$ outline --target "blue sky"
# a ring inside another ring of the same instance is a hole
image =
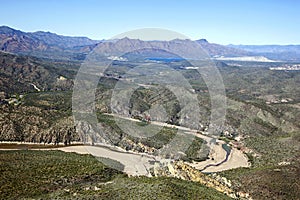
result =
[[[53,32],[64,35],[81,36],[85,36],[95,39],[108,39],[123,32],[141,28],[164,28],[179,32],[193,39],[205,38],[211,42],[223,44],[300,44],[300,1],[296,0],[207,0],[122,0],[107,0],[109,1],[94,0],[0,0],[1,9],[0,16],[0,25],[6,25],[24,31],[36,31],[40,30]]]

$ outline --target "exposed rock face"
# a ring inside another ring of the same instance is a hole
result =
[[[47,143],[63,143],[67,144],[73,141],[81,141],[76,131],[72,121],[72,117],[61,117],[55,120],[55,115],[60,115],[54,110],[43,110],[39,108],[35,107],[31,107],[23,106],[15,107],[8,105],[2,105],[0,108],[0,141],[22,141],[26,142]]]
[[[163,164],[159,163],[156,163],[154,168],[152,170],[152,175],[155,176],[163,176],[180,178],[180,179],[198,182],[208,187],[215,188],[215,189],[232,197],[235,197],[235,193],[232,189],[227,186],[229,185],[225,183],[217,180],[206,175],[197,170],[181,161],[175,161],[173,162],[167,162]]]

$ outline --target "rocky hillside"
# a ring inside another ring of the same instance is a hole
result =
[[[230,188],[231,184],[230,182],[223,178],[223,181],[219,181],[204,174],[181,161],[174,161],[176,162],[160,163],[156,163],[154,168],[150,170],[153,176],[160,176],[173,177],[181,179],[200,183],[208,187],[213,188],[231,197],[235,198],[236,196],[235,192]]]
[[[36,91],[61,90],[66,90],[72,88],[72,80],[76,73],[76,71],[79,66],[79,64],[75,62],[50,61],[38,59],[32,57],[26,56],[18,56],[8,53],[0,52],[0,92],[4,92],[8,94],[24,93]]]
[[[0,29],[0,48],[2,51],[13,52],[19,52],[32,51],[36,50],[41,51],[47,50],[49,47],[43,42],[35,39],[31,37],[27,34],[21,31],[15,30],[5,26],[1,26]]]
[[[79,137],[76,133],[70,113],[70,93],[59,93],[59,91],[67,91],[71,89],[73,84],[73,78],[79,65],[78,63],[74,62],[50,61],[27,56],[19,56],[8,53],[0,52],[0,141],[20,141],[46,143],[51,143],[71,141],[78,141]],[[42,93],[42,97],[36,97]]]
[[[99,42],[90,39],[86,37],[73,37],[58,35],[53,33],[40,31],[31,33],[23,32],[19,30],[16,30],[6,26],[0,26],[0,47],[2,51],[14,52],[14,53],[30,51],[35,51],[58,50],[63,50],[69,48],[80,46],[93,45]]]
[[[76,132],[73,122],[71,117],[67,116],[60,112],[56,110],[44,110],[40,108],[31,106],[21,106],[15,107],[8,105],[0,105],[0,141],[17,141],[24,142],[47,143],[63,143],[68,144],[74,141],[80,141],[80,139]]]
[[[17,30],[11,28],[6,26],[0,26],[0,50],[2,51],[19,54],[26,55],[33,55],[38,57],[47,58],[51,58],[67,60],[80,60],[84,59],[84,54],[90,51],[92,46],[98,43],[98,42],[85,37],[73,37],[63,36],[48,32],[44,32],[40,31],[32,33],[24,32]]]

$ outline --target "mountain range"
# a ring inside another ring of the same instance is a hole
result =
[[[228,47],[235,48],[249,52],[251,52],[256,55],[262,55],[270,59],[278,60],[295,61],[299,61],[300,59],[300,45],[227,45]]]
[[[49,32],[38,31],[36,32],[25,32],[5,26],[0,26],[0,50],[7,52],[24,55],[29,55],[46,58],[70,60],[83,60],[88,53],[97,45],[104,42],[108,44],[103,46],[109,46],[109,43],[113,43],[116,41],[110,40],[93,40],[86,37],[74,37],[59,35]],[[200,44],[205,51],[212,57],[232,57],[255,56],[262,56],[270,59],[284,61],[300,61],[300,45],[289,45],[285,46],[275,45],[264,45],[260,46],[250,45],[222,45],[208,42],[206,39],[200,39],[195,41]],[[120,39],[124,44],[129,42],[140,42],[137,40],[125,38]],[[164,45],[168,42],[175,42],[176,40],[171,41],[157,41]],[[188,42],[185,44],[187,50],[190,50]]]

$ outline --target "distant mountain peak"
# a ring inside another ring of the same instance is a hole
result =
[[[204,39],[195,40],[198,42],[203,43],[210,43],[205,39]]]
[[[3,34],[9,34],[17,32],[20,32],[21,34],[21,31],[17,30],[14,29],[4,25],[5,26],[0,26],[0,33]]]
[[[125,37],[123,38],[121,38],[116,41],[120,42],[140,42],[143,40],[133,38]]]
[[[36,32],[32,32],[32,34],[45,34],[58,35],[58,34],[50,32],[51,31],[34,31]]]

